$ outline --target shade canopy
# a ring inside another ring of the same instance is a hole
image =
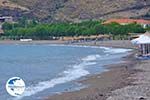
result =
[[[140,35],[139,38],[133,39],[131,42],[134,44],[150,44],[150,36],[148,35],[142,34],[144,35]]]

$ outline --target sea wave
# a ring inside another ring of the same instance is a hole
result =
[[[24,97],[31,96],[39,92],[41,92],[45,90],[46,89],[54,87],[56,85],[61,84],[75,80],[87,75],[91,73],[89,72],[85,69],[87,65],[88,66],[93,65],[97,63],[93,61],[100,57],[100,55],[95,54],[97,55],[88,55],[88,56],[81,59],[83,61],[79,64],[76,64],[72,66],[73,67],[69,69],[64,71],[63,73],[62,71],[62,76],[55,78],[49,81],[46,81],[40,82],[37,84],[27,87],[23,95],[19,97],[15,98],[15,100],[17,99],[18,100],[22,99]]]
[[[78,47],[83,48],[90,48],[99,49],[97,48],[102,49],[103,49],[105,53],[123,53],[127,52],[132,51],[132,49],[118,48],[109,47],[101,46],[93,46],[83,45],[79,45],[65,44],[46,44],[42,46],[57,46],[70,47],[75,47],[80,48]],[[32,46],[37,46],[37,44],[32,44]]]
[[[98,49],[104,49],[104,52],[107,53],[123,53],[127,52],[132,51],[132,49],[118,48],[109,47],[99,46],[93,46],[79,45],[71,45],[57,44],[51,44],[48,46],[65,46],[74,47],[78,47],[91,48],[98,48],[96,49],[100,48]]]
[[[113,53],[111,54],[119,53],[123,53],[127,52],[132,51],[132,49],[128,49],[120,48],[113,48],[109,47],[111,48],[107,47],[101,47],[99,48],[104,49],[104,52],[107,53]]]
[[[101,56],[97,54],[95,55],[90,55],[84,58],[81,59],[84,61],[91,61],[96,60],[96,59],[101,57]]]

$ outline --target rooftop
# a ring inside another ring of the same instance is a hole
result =
[[[134,44],[150,44],[150,33],[149,32],[145,32],[147,33],[141,35],[137,38],[132,40],[131,42]]]
[[[150,24],[150,20],[138,19],[110,19],[106,21],[102,24],[108,24],[114,22],[122,24],[123,23],[133,23],[146,24]]]
[[[0,19],[12,19],[12,17],[10,16],[4,16],[0,17]]]

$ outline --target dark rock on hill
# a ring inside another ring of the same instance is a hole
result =
[[[120,18],[118,17],[137,18],[144,18],[149,19],[150,17],[150,0],[0,0],[0,16],[5,15],[10,15],[16,18],[16,19],[22,16],[26,16],[29,18],[36,18],[40,20],[41,21],[45,22],[64,21],[69,21],[78,22],[82,20],[95,19],[105,19],[114,17]]]

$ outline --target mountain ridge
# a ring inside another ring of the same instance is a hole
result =
[[[0,0],[0,16],[5,16],[7,15],[15,17],[16,19],[22,16],[25,16],[29,18],[36,18],[43,22],[61,22],[59,21],[79,22],[83,20],[91,20],[95,19],[95,20],[99,19],[118,18],[143,18],[150,19],[150,0],[111,0],[113,1],[107,0],[45,0],[43,3],[43,0]]]

